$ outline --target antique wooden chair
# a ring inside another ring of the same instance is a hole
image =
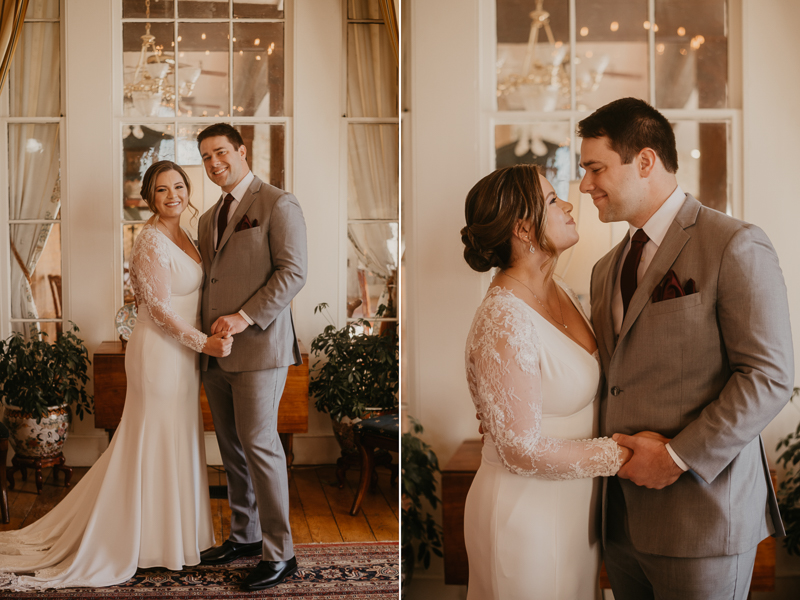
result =
[[[350,513],[353,517],[357,514],[367,489],[372,479],[375,466],[375,449],[379,448],[397,453],[399,452],[399,414],[388,414],[363,420],[354,425],[353,430],[355,441],[362,458],[359,486]],[[393,479],[396,478],[396,470],[393,468]]]

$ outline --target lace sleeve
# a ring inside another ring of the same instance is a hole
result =
[[[152,226],[145,226],[135,241],[130,262],[132,286],[141,310],[146,305],[152,319],[162,330],[182,344],[199,353],[202,351],[207,339],[206,335],[182,319],[171,307],[171,272],[166,238]]]
[[[621,465],[622,450],[613,440],[602,438],[583,440],[569,440],[546,437],[541,432],[542,411],[541,378],[539,363],[539,343],[534,324],[510,299],[496,295],[484,302],[475,317],[466,347],[466,366],[469,389],[485,431],[492,437],[501,461],[508,470],[519,475],[555,480],[615,475]]]

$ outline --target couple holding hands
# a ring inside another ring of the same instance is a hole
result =
[[[0,587],[24,590],[115,585],[131,578],[138,569],[160,566],[175,570],[196,564],[223,565],[245,555],[264,558],[240,583],[246,592],[273,587],[297,571],[290,528],[286,461],[277,431],[277,413],[289,365],[302,363],[289,304],[305,283],[307,268],[306,231],[302,211],[295,197],[258,179],[248,168],[245,145],[238,131],[228,124],[213,124],[196,137],[208,179],[221,187],[224,196],[199,219],[197,247],[180,223],[182,213],[191,206],[191,182],[181,166],[167,160],[154,163],[143,176],[142,195],[153,214],[135,240],[130,263],[131,279],[138,303],[137,323],[127,346],[125,362],[128,385],[122,420],[107,450],[61,503],[37,522],[19,531],[0,532]],[[198,399],[201,378],[210,404],[227,480],[232,525],[229,538],[215,548],[207,478],[202,419]]]
[[[786,288],[774,248],[761,229],[703,206],[678,186],[676,141],[666,117],[641,100],[626,98],[607,104],[579,123],[583,192],[591,195],[602,222],[627,221],[630,233],[594,266],[591,279],[591,319],[584,314],[574,294],[552,274],[559,254],[579,241],[571,208],[533,166],[521,165],[496,171],[478,182],[466,197],[465,259],[475,271],[499,269],[473,321],[466,347],[467,380],[485,435],[481,464],[467,498],[465,534],[470,569],[468,599],[596,599],[601,546],[615,599],[746,599],[758,543],[769,535],[784,534],[760,433],[791,398],[794,364]]]

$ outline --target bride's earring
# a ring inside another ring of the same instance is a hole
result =
[[[535,254],[536,249],[535,248],[529,238],[529,251],[531,254]]]

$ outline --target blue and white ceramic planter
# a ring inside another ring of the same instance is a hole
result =
[[[9,430],[10,434],[9,441],[15,452],[21,456],[36,458],[47,457],[59,454],[62,450],[71,418],[71,412],[67,404],[48,407],[47,412],[38,423],[34,417],[18,408],[5,404],[3,421]]]

